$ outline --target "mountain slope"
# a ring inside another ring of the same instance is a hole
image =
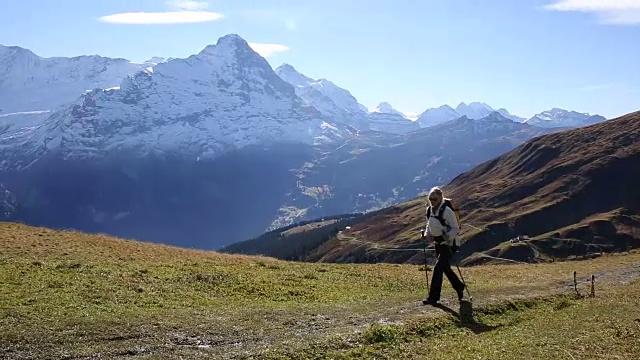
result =
[[[69,58],[61,57],[43,58],[38,56],[29,50],[15,46],[0,46],[0,115],[21,112],[51,110],[64,104],[72,102],[85,92],[96,88],[105,89],[118,86],[123,78],[150,67],[154,64],[136,64],[124,59],[115,59],[95,55]]]
[[[464,242],[460,250],[460,257],[472,263],[485,261],[482,252],[521,261],[558,257],[578,256],[601,251],[619,251],[640,246],[640,192],[637,185],[637,170],[640,163],[640,111],[587,127],[549,134],[531,140],[509,152],[484,163],[457,177],[445,187],[446,195],[456,200],[461,207]],[[343,232],[343,239],[361,239],[372,243],[365,244],[334,239],[326,243],[309,256],[309,260],[332,261],[363,261],[372,244],[406,246],[419,243],[419,230],[424,224],[424,197],[383,210],[378,215]],[[375,260],[390,261],[421,261],[419,255],[408,252],[376,252]],[[531,239],[511,244],[509,240],[524,235]]]

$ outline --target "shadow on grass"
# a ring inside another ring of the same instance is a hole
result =
[[[473,307],[471,302],[467,301],[461,301],[460,304],[459,312],[457,312],[451,308],[445,305],[439,303],[435,307],[441,309],[456,318],[456,324],[457,326],[466,328],[476,334],[479,334],[495,330],[502,326],[500,325],[496,326],[488,325],[478,322],[473,315]]]

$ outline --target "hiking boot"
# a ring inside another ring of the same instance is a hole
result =
[[[464,296],[464,292],[465,286],[466,285],[462,284],[462,287],[456,290],[458,296],[458,300],[460,301],[462,300]]]
[[[431,299],[427,298],[427,299],[422,301],[423,305],[430,305],[434,306],[438,305],[438,301],[436,300]]]

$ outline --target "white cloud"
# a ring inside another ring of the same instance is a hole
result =
[[[174,12],[146,12],[124,13],[116,14],[100,17],[99,20],[106,23],[123,24],[170,24],[193,23],[216,21],[220,19],[224,16],[218,13],[205,11],[176,11]]]
[[[249,43],[249,46],[256,52],[265,58],[277,53],[286,51],[290,49],[288,46],[280,44],[256,43]]]
[[[203,10],[209,7],[209,3],[206,1],[183,0],[173,0],[168,2],[169,4],[178,8],[182,10],[190,11],[194,11]]]
[[[545,9],[552,11],[578,12],[593,13],[598,15],[601,23],[607,24],[630,25],[640,25],[640,0],[557,0],[555,3],[544,6]]]
[[[141,12],[121,13],[100,17],[99,21],[118,24],[171,24],[194,23],[215,21],[221,19],[224,15],[217,13],[203,10],[209,7],[208,1],[185,0],[167,0],[166,5],[175,11],[159,12]]]

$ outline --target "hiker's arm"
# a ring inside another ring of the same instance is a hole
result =
[[[460,229],[459,229],[456,217],[454,212],[448,207],[447,207],[444,212],[443,217],[446,222],[450,227],[449,231],[447,232],[448,238],[449,240],[453,241],[453,240],[458,234]]]

